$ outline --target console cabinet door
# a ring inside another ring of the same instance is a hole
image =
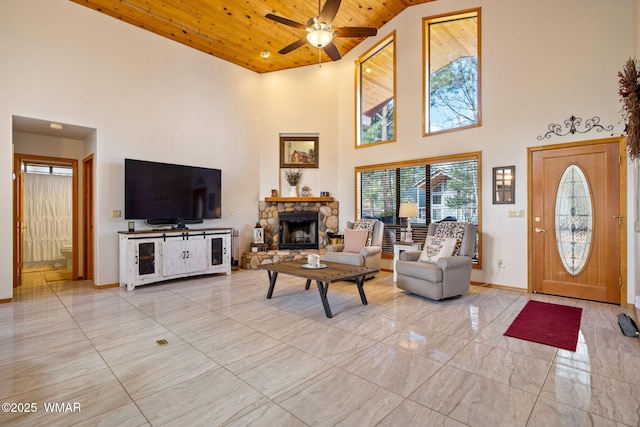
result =
[[[207,269],[211,271],[227,271],[231,263],[230,256],[230,238],[228,234],[209,236],[208,240],[206,257],[207,265]]]
[[[206,241],[203,237],[198,237],[184,241],[185,256],[184,261],[185,261],[184,266],[187,272],[200,272],[206,269],[205,249]]]
[[[188,240],[176,239],[172,240],[168,240],[162,243],[163,253],[163,276],[182,275],[180,274],[199,272],[205,270],[205,240],[201,237],[193,237]]]
[[[156,263],[160,259],[158,242],[154,239],[142,239],[140,240],[129,240],[128,244],[129,248],[128,267],[129,276],[132,280],[159,277],[160,273]]]

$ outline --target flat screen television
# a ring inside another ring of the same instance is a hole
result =
[[[133,220],[142,219],[151,225],[171,225],[177,228],[184,228],[185,224],[202,223],[204,219],[221,218],[221,170],[215,169],[130,159],[125,159],[125,219]]]

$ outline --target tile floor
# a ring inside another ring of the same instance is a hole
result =
[[[304,280],[280,275],[272,300],[266,300],[267,272],[242,270],[229,276],[211,276],[142,287],[128,293],[124,288],[94,290],[85,282],[45,283],[38,273],[29,274],[12,303],[0,305],[0,402],[14,403],[8,408],[25,410],[24,404],[36,403],[36,413],[0,412],[0,426],[56,426],[221,426],[302,426],[306,425],[381,426],[640,426],[640,347],[637,339],[622,336],[615,315],[632,310],[604,304],[474,286],[463,298],[436,303],[395,289],[390,273],[382,273],[364,285],[370,305],[361,305],[354,283],[332,283],[328,294],[334,317],[325,318],[316,288],[304,292]],[[529,298],[584,308],[577,352],[570,352],[501,335]],[[45,403],[67,403],[55,412],[45,411]]]

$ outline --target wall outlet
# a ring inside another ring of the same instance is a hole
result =
[[[115,218],[120,218],[122,215],[121,210],[112,210],[112,217]]]
[[[497,259],[497,267],[500,268],[505,268],[504,261],[501,259]]]

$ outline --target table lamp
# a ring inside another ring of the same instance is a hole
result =
[[[400,203],[399,216],[401,218],[407,218],[407,226],[405,235],[405,239],[402,241],[409,242],[413,242],[412,237],[411,218],[418,216],[418,203]]]

